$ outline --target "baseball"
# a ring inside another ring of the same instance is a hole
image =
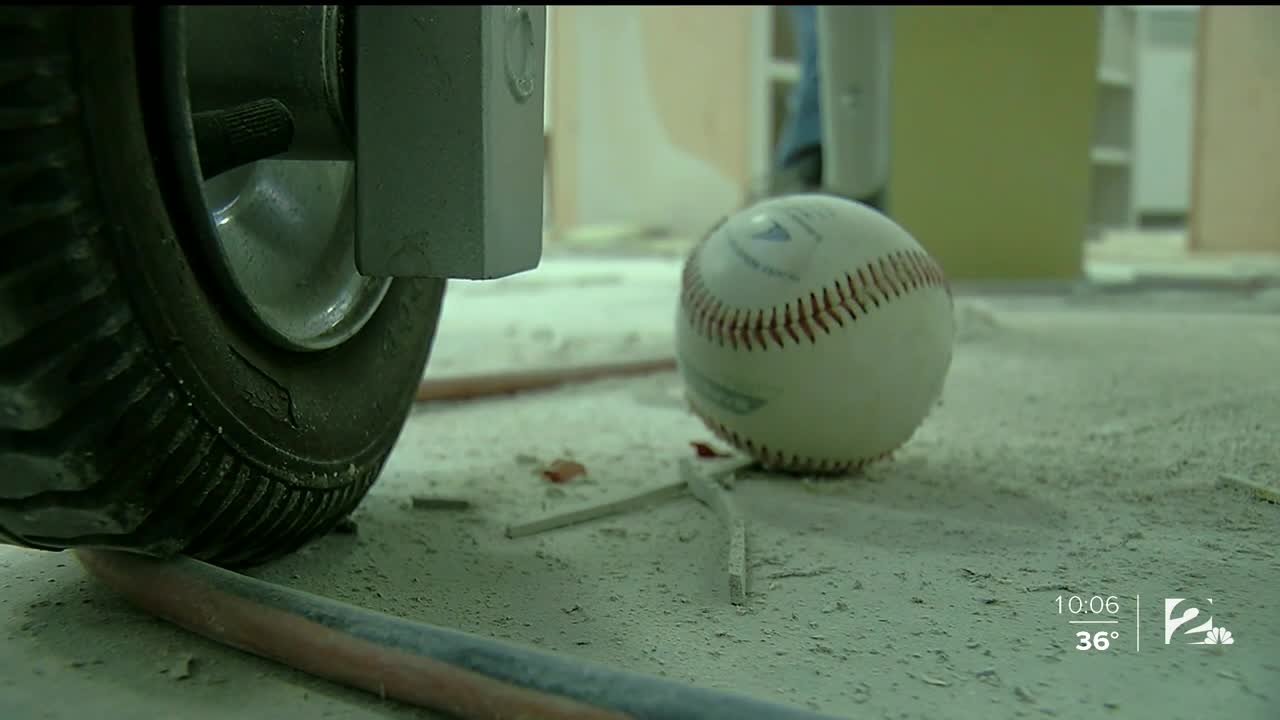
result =
[[[914,238],[896,223],[868,206],[833,196],[808,194],[766,200],[726,218],[695,247],[684,266],[676,332],[677,360],[690,408],[718,436],[771,469],[812,474],[843,474],[886,456],[909,440],[940,396],[950,365],[955,332],[952,299],[943,271]]]

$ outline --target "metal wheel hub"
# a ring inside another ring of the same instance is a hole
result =
[[[206,252],[226,297],[240,315],[276,344],[292,350],[311,351],[333,348],[356,334],[376,311],[391,280],[361,276],[355,263],[355,176],[339,61],[341,18],[335,6],[262,6],[247,17],[244,8],[215,6],[183,7],[186,89],[201,170],[198,195],[207,221],[201,229]],[[280,113],[236,113],[236,109],[268,98]],[[222,157],[212,158],[210,146],[222,148]]]
[[[544,9],[509,6],[211,6],[162,6],[164,54],[162,100],[181,193],[189,231],[229,306],[272,342],[293,351],[332,349],[357,334],[375,313],[395,277],[491,279],[536,267],[541,254]]]
[[[391,281],[387,279],[362,277],[357,271],[354,258],[354,170],[351,163],[290,160],[264,160],[231,170],[205,182],[203,189],[217,240],[215,250],[225,269],[225,283],[242,310],[278,343],[298,350],[316,350],[334,347],[357,333],[376,310]]]

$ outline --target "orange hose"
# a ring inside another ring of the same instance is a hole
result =
[[[631,715],[536,690],[520,687],[434,659],[366,640],[310,620],[299,614],[221,589],[204,577],[217,570],[186,558],[161,560],[118,552],[81,549],[75,555],[90,574],[142,610],[212,640],[334,682],[466,720],[522,720],[529,717],[550,720],[628,720]]]
[[[674,357],[649,360],[533,371],[521,371],[425,380],[419,386],[416,398],[417,402],[429,402],[472,399],[516,393],[608,378],[644,375],[675,370],[677,366]]]

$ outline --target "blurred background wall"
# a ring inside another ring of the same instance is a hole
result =
[[[953,277],[998,280],[1057,279],[1081,276],[1091,260],[1183,263],[1230,253],[1280,254],[1280,10],[1266,6],[978,6],[954,7],[898,6],[894,8],[892,81],[887,98],[892,117],[888,212],[936,254]],[[721,216],[749,202],[763,187],[789,95],[800,75],[786,8],[770,6],[554,6],[549,10],[547,133],[547,247],[619,244],[679,253]]]

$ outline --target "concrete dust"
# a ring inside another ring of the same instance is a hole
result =
[[[1280,399],[1280,316],[1224,310],[1183,293],[1176,312],[1150,308],[1134,298],[957,298],[960,339],[941,403],[898,457],[854,478],[828,482],[747,474],[732,491],[748,523],[748,604],[736,609],[728,600],[724,532],[713,513],[688,496],[632,513],[512,540],[502,534],[507,525],[670,482],[695,440],[720,445],[683,409],[676,375],[603,381],[517,397],[424,407],[415,412],[377,487],[354,516],[359,532],[331,535],[255,575],[370,608],[704,685],[807,706],[850,718],[1273,718],[1280,703],[1280,560],[1276,546],[1280,507],[1217,485],[1224,472],[1275,485],[1280,469],[1276,422]],[[137,614],[86,580],[68,556],[3,549],[0,553],[0,666],[2,717],[164,716],[181,706],[183,717],[429,717],[219,647]],[[559,259],[524,277],[484,284],[457,283],[449,296],[430,376],[662,356],[670,352],[679,261]],[[1185,598],[1234,634],[1233,646],[1164,644],[1165,597]],[[1116,596],[1116,616],[1070,615],[1071,597]],[[538,471],[557,458],[581,462],[588,474],[553,486]],[[414,496],[451,498],[470,505],[466,512],[413,510]],[[1117,633],[1106,650],[1076,650],[1081,631]],[[185,680],[155,670],[198,658]],[[1070,619],[1116,619],[1116,624],[1070,624]]]

